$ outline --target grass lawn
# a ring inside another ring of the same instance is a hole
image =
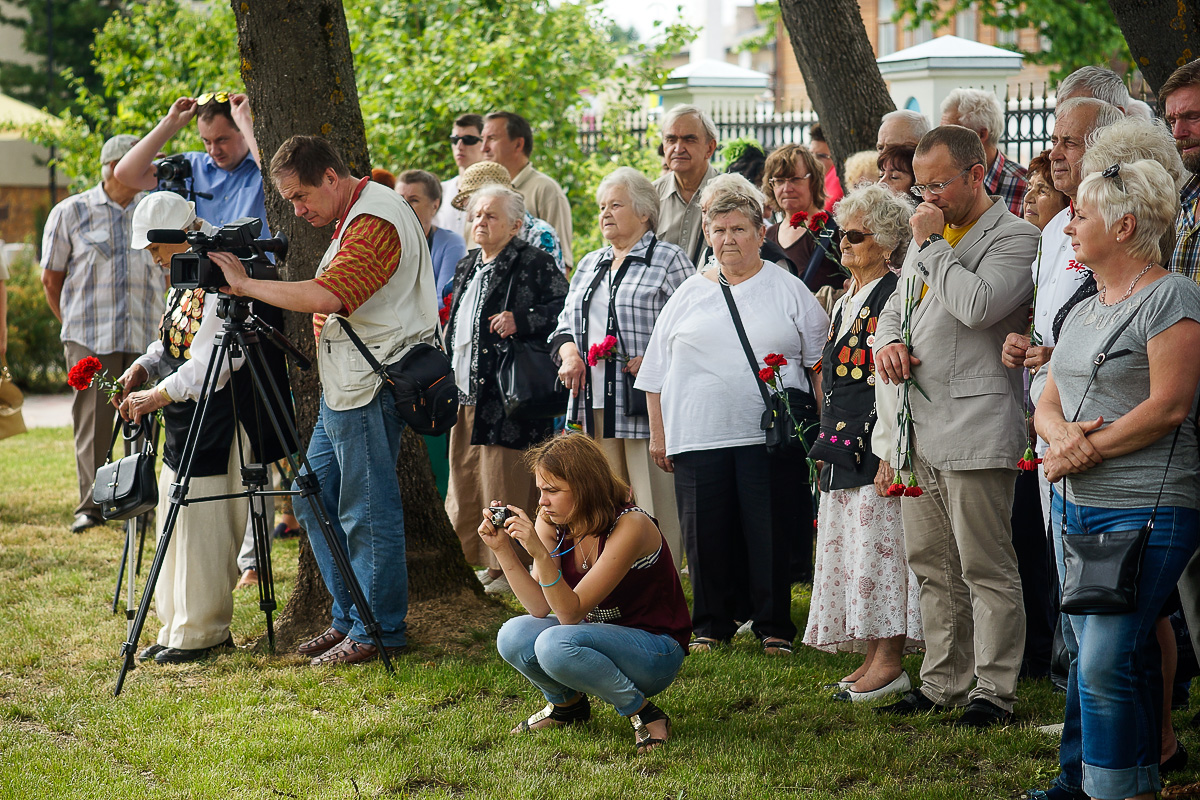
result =
[[[833,703],[821,686],[852,669],[856,656],[831,656],[800,647],[792,658],[766,658],[749,639],[719,653],[688,658],[677,682],[656,700],[674,717],[674,737],[669,746],[640,758],[633,755],[631,728],[610,708],[597,706],[587,727],[516,737],[506,731],[543,703],[539,695],[495,655],[493,626],[451,651],[417,643],[390,677],[381,666],[314,670],[295,656],[272,656],[245,649],[204,663],[175,667],[141,666],[132,672],[119,699],[112,694],[126,621],[110,609],[122,537],[115,525],[72,536],[67,529],[74,500],[73,449],[68,429],[44,429],[0,442],[0,617],[5,635],[0,654],[0,798],[373,798],[377,797],[582,798],[755,798],[773,796],[860,798],[1013,798],[1023,788],[1045,785],[1057,772],[1057,741],[1034,726],[1061,721],[1062,702],[1045,681],[1022,685],[1018,726],[982,733],[956,732],[941,717],[898,721],[877,718],[869,708]],[[238,593],[233,631],[238,644],[253,642],[265,632],[256,593]],[[276,544],[277,591],[282,605],[295,573],[296,542]],[[807,594],[797,591],[792,612],[801,629],[807,613]],[[149,643],[158,626],[151,616],[141,644]],[[915,678],[920,658],[911,657],[905,664]]]

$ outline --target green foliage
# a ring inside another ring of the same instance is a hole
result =
[[[49,309],[41,282],[41,270],[31,258],[20,257],[9,267],[10,279],[5,283],[8,303],[7,309],[8,341],[7,359],[15,382],[27,390],[42,392],[65,392],[66,382],[64,355],[60,339],[61,325]]]
[[[754,7],[756,16],[763,29],[761,33],[756,36],[745,39],[734,48],[734,52],[749,52],[754,53],[776,45],[778,25],[781,18],[781,12],[778,0],[755,0]]]
[[[48,48],[47,5],[52,8],[54,69],[49,88],[44,63],[30,65],[6,60],[0,61],[0,91],[37,107],[46,107],[54,114],[69,106],[73,92],[70,87],[72,75],[94,91],[102,90],[102,82],[92,63],[91,46],[97,31],[121,6],[117,0],[71,0],[49,4],[41,0],[9,0],[12,6],[24,13],[9,15],[0,14],[0,24],[17,28],[22,31],[22,47],[30,54],[45,56]]]
[[[1056,81],[1082,66],[1095,64],[1108,65],[1120,72],[1133,62],[1123,35],[1108,4],[1103,2],[1077,2],[1073,0],[955,0],[949,3],[939,3],[932,0],[897,0],[895,20],[913,30],[926,20],[938,27],[950,25],[955,14],[971,9],[978,10],[982,23],[1006,31],[1037,30],[1050,43],[1046,50],[1026,51],[1013,46],[1031,63],[1056,66],[1050,77]]]

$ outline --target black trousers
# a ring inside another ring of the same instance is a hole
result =
[[[1058,585],[1052,545],[1048,538],[1041,509],[1041,502],[1048,502],[1048,498],[1041,498],[1037,471],[1019,471],[1016,482],[1012,515],[1012,543],[1016,552],[1018,572],[1021,579],[1026,622],[1025,648],[1021,672],[1022,677],[1041,678],[1049,675],[1057,614]]]
[[[754,619],[753,630],[759,638],[777,637],[792,641],[798,632],[791,618],[789,563],[798,524],[811,527],[811,512],[801,513],[809,504],[796,487],[805,485],[808,479],[802,460],[768,456],[764,445],[757,445],[680,453],[674,456],[676,497],[693,594],[693,627],[695,635],[728,641],[738,629],[735,620]]]

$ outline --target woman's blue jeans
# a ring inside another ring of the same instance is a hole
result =
[[[560,624],[554,616],[539,618],[526,615],[507,620],[498,634],[497,647],[501,656],[539,689],[550,703],[564,704],[577,692],[593,695],[613,705],[622,716],[629,716],[638,712],[646,699],[666,689],[674,680],[686,655],[680,644],[672,637],[614,624],[602,623]]]
[[[1056,782],[1060,788],[1103,800],[1126,798],[1160,790],[1159,774],[1162,703],[1161,655],[1154,630],[1159,613],[1196,547],[1198,514],[1195,509],[1159,506],[1147,545],[1138,587],[1136,612],[1113,615],[1062,615],[1064,639],[1070,656],[1066,709],[1060,752],[1062,772]],[[1079,506],[1066,503],[1068,533],[1098,533],[1139,528],[1149,519],[1153,508],[1113,509]],[[1064,572],[1062,535],[1063,497],[1055,486],[1050,516],[1060,583]]]
[[[322,396],[318,417],[307,452],[309,467],[320,482],[320,499],[336,536],[348,553],[352,569],[380,628],[384,647],[405,646],[408,593],[403,509],[396,471],[403,422],[396,409],[393,394],[384,388],[367,405],[347,411],[329,410]],[[297,497],[293,503],[295,515],[307,532],[323,580],[332,597],[332,627],[360,643],[371,642],[306,498]]]

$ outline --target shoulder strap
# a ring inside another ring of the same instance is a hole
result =
[[[382,366],[365,345],[347,320],[340,316],[336,318],[352,342],[363,356],[374,372],[390,382],[385,372],[385,368]]]
[[[743,325],[742,321],[728,283],[723,273],[718,268],[718,282],[731,315],[736,332],[753,374],[755,383],[761,394],[765,405],[768,410],[774,409],[765,383],[758,376],[758,361],[751,349]]]

